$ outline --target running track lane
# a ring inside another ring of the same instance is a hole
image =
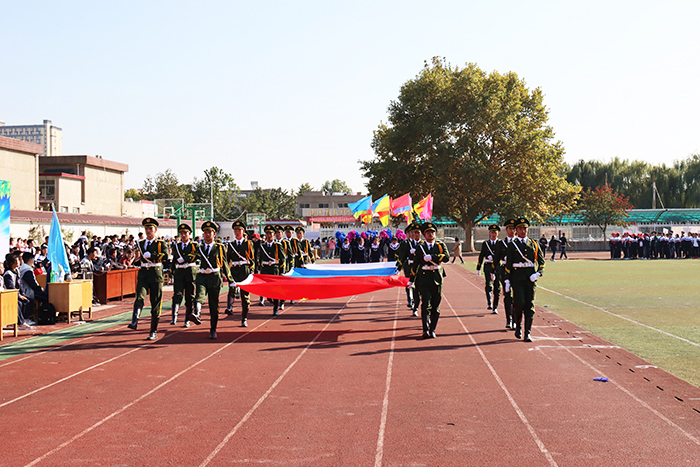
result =
[[[113,333],[0,369],[3,392],[20,387],[40,387],[107,360],[115,359],[1,408],[3,439],[11,441],[1,465],[23,465],[40,458],[38,465],[168,465],[218,465],[272,463],[288,465],[418,465],[636,465],[652,461],[656,465],[689,465],[698,464],[698,414],[668,394],[683,394],[687,401],[699,397],[697,389],[653,369],[628,370],[644,362],[583,333],[547,312],[535,318],[535,343],[516,342],[505,328],[503,316],[486,313],[480,279],[458,267],[449,267],[437,340],[420,340],[420,320],[410,317],[402,291],[390,290],[343,300],[304,303],[287,309],[279,318],[266,322],[270,308],[254,307],[250,333],[237,328],[237,317],[223,320],[218,342],[205,340],[207,323],[144,346],[145,331]],[[595,383],[591,379],[604,373],[612,383]],[[662,391],[641,378],[643,374],[666,389]],[[4,384],[12,367],[12,384]]]

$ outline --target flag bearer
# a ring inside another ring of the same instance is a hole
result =
[[[496,274],[497,272],[495,262],[497,245],[498,241],[498,235],[500,231],[500,227],[494,224],[488,227],[489,235],[489,239],[483,242],[476,269],[481,276],[481,271],[482,263],[484,266],[485,290],[487,301],[487,309],[493,310],[494,315],[498,313],[497,309],[500,292],[500,283],[497,279]],[[491,293],[493,290],[493,306],[492,304]]]
[[[442,285],[445,274],[442,263],[447,263],[451,257],[449,251],[444,243],[436,239],[436,226],[431,222],[426,222],[420,227],[425,240],[416,246],[416,268],[416,284],[420,291],[423,328],[423,338],[436,338],[435,332],[440,313],[440,306],[442,295]]]
[[[173,278],[172,316],[171,325],[177,324],[178,312],[184,296],[186,308],[185,321],[185,327],[188,327],[189,323],[188,319],[192,314],[194,297],[196,289],[195,283],[197,272],[197,251],[198,245],[191,240],[192,228],[187,224],[183,223],[178,226],[179,241],[173,244],[173,259],[171,263],[171,270]]]
[[[283,247],[281,243],[274,241],[274,237],[275,227],[268,225],[264,228],[265,238],[259,244],[256,253],[256,261],[261,274],[274,275],[279,275],[286,259],[283,252]],[[277,317],[279,306],[279,299],[272,299],[273,307],[273,315]]]
[[[201,310],[206,297],[208,300],[210,316],[210,339],[217,339],[217,333],[219,296],[224,277],[230,278],[226,251],[223,244],[214,241],[219,228],[217,224],[211,221],[207,221],[202,224],[202,243],[198,246],[199,266],[196,281],[197,290],[196,294],[194,320],[195,324],[201,324]]]
[[[232,224],[234,235],[234,239],[229,243],[227,255],[228,259],[231,263],[231,270],[230,277],[234,280],[229,282],[229,288],[236,288],[236,283],[244,280],[251,274],[255,264],[254,250],[253,243],[244,237],[246,226],[242,221],[238,220]],[[247,318],[250,307],[250,293],[241,289],[240,294],[242,310],[241,323],[241,327],[247,327]],[[227,314],[232,314],[231,308],[233,304],[232,296],[229,292],[230,305],[227,309]]]

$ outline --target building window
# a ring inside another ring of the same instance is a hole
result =
[[[329,208],[329,204],[327,203],[320,203],[318,206],[318,208]]]
[[[68,207],[66,206],[61,206],[60,208],[60,212],[67,213],[68,213]]]
[[[338,203],[338,208],[349,208],[348,203]]]
[[[44,201],[53,200],[55,199],[55,179],[39,179],[39,196],[40,200]]]
[[[80,213],[80,208],[76,207],[75,206],[72,210],[73,213],[78,214]]]
[[[300,204],[300,208],[304,209],[305,208],[310,208],[310,204],[306,203],[308,204]]]

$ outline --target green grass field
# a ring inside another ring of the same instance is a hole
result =
[[[629,261],[589,260],[547,261],[544,275],[538,282],[536,303],[589,331],[643,358],[653,364],[699,387],[700,384],[700,260],[633,260]]]

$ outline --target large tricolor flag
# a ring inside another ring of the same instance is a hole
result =
[[[356,295],[394,287],[406,287],[410,279],[396,275],[396,262],[340,265],[319,265],[315,267],[300,269],[295,269],[282,276],[258,274],[251,275],[245,280],[236,284],[240,288],[253,294],[274,299],[289,300],[316,299],[325,299]]]
[[[420,201],[414,205],[414,210],[420,219],[427,220],[431,220],[432,216],[433,206],[433,199],[432,194],[428,194],[428,195]]]

